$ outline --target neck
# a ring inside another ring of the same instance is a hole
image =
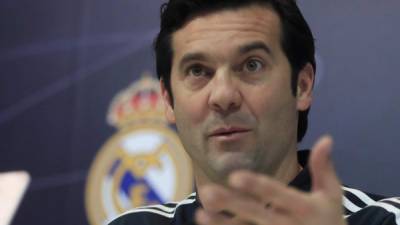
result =
[[[289,153],[280,164],[276,171],[272,176],[274,179],[286,184],[290,183],[299,173],[302,169],[301,165],[298,162],[298,160],[297,151],[294,150]]]

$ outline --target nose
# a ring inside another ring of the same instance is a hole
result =
[[[233,77],[226,73],[217,74],[213,77],[214,81],[210,91],[209,100],[209,105],[211,109],[219,113],[224,114],[228,114],[232,112],[237,111],[240,107],[242,103],[242,96],[240,91]]]

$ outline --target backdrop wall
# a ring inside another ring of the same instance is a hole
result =
[[[144,71],[155,74],[151,45],[158,28],[160,0],[146,1],[119,1],[91,0],[49,1],[8,0],[0,2],[0,171],[27,170],[32,176],[32,182],[12,224],[89,224],[84,204],[86,179],[90,167],[98,151],[117,130],[106,123],[108,108],[114,96],[139,78]],[[400,2],[395,0],[375,1],[370,0],[338,1],[301,0],[300,5],[316,37],[318,65],[315,99],[311,110],[309,132],[300,147],[307,148],[322,134],[329,133],[335,137],[334,157],[338,172],[344,183],[372,192],[388,195],[400,195],[399,162],[400,128],[400,97],[398,93],[400,80],[398,69],[400,30],[398,24],[400,20]]]

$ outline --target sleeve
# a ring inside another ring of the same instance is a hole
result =
[[[367,206],[361,210],[358,211],[349,216],[347,219],[349,225],[400,225],[400,198],[386,198],[388,199],[383,199],[376,202],[372,204]]]

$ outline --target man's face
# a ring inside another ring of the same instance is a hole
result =
[[[208,175],[225,176],[234,169],[249,169],[269,174],[275,173],[286,159],[295,154],[297,131],[297,111],[306,109],[309,105],[299,103],[299,99],[293,96],[291,89],[291,71],[289,63],[281,47],[280,41],[281,37],[280,20],[278,16],[273,10],[266,7],[251,6],[233,10],[224,10],[194,18],[182,28],[174,33],[172,38],[173,60],[171,75],[171,85],[174,105],[167,104],[167,117],[170,122],[175,122],[183,145],[195,163],[195,167],[200,168]],[[168,102],[171,98],[163,87],[163,95]]]

